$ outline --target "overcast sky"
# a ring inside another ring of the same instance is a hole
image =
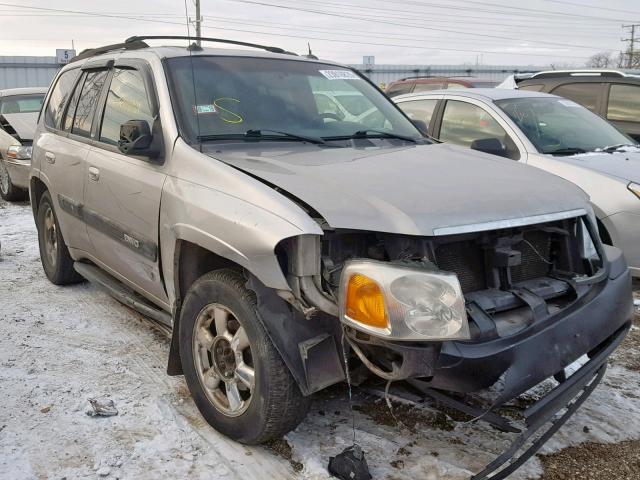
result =
[[[623,31],[622,24],[640,23],[640,0],[531,0],[527,1],[489,0],[202,0],[203,36],[220,37],[279,46],[300,53],[306,51],[308,41],[315,55],[345,63],[361,63],[363,55],[375,55],[377,64],[491,64],[581,66],[591,54],[606,50],[617,53],[624,47],[620,39],[629,37],[630,31]],[[0,1],[0,55],[30,55],[53,56],[56,48],[70,48],[73,40],[76,50],[119,42],[132,35],[150,34],[186,35],[185,4],[183,0],[109,0],[105,1],[59,0],[55,1],[33,0],[6,2]],[[186,0],[190,18],[195,16],[194,0]],[[640,26],[635,35],[640,38]]]

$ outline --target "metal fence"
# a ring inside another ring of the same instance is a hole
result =
[[[61,66],[57,62],[55,57],[15,56],[0,56],[0,89],[23,87],[47,87]]]

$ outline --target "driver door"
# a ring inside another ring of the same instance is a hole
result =
[[[87,176],[85,180],[85,204],[89,236],[96,259],[104,268],[151,300],[164,305],[168,301],[160,271],[159,252],[159,214],[161,194],[166,175],[162,165],[147,158],[124,155],[118,148],[121,125],[130,120],[145,120],[152,126],[158,114],[151,74],[144,66],[134,67],[116,65],[103,101],[102,118],[94,133],[96,142],[87,159]]]

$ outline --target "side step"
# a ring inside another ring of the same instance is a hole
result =
[[[82,276],[89,281],[103,288],[118,301],[142,314],[150,319],[165,333],[170,334],[172,327],[172,322],[171,315],[155,306],[137,294],[128,287],[109,274],[97,267],[86,263],[74,262],[74,269]]]

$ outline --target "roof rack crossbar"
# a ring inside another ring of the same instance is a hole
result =
[[[268,46],[246,42],[218,38],[187,36],[133,36],[125,40],[125,44],[147,40],[155,40],[164,39],[173,40],[204,41],[242,46],[260,49],[268,51],[272,53],[287,54],[297,55],[295,53],[287,51],[278,47]]]

